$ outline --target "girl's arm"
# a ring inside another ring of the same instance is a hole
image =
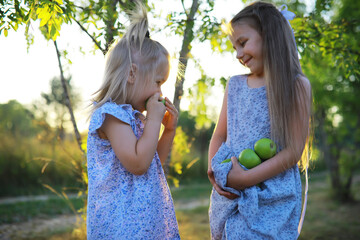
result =
[[[266,180],[277,175],[293,166],[297,163],[296,159],[289,149],[284,149],[275,155],[274,157],[269,159],[257,166],[249,170],[245,170],[241,168],[236,157],[231,157],[232,163],[232,168],[229,173],[227,177],[227,186],[231,187],[238,190],[242,190],[248,187],[253,186]]]
[[[227,103],[228,87],[227,85],[225,92],[222,106],[218,121],[215,128],[214,132],[210,141],[208,157],[208,170],[207,172],[209,180],[219,194],[231,199],[238,197],[238,196],[232,193],[225,191],[216,183],[215,179],[214,174],[211,167],[211,160],[214,156],[222,144],[222,143],[226,141],[227,135]]]
[[[284,171],[294,166],[299,160],[304,149],[309,130],[309,125],[311,98],[311,87],[309,81],[305,78],[301,78],[301,83],[305,91],[305,96],[299,96],[298,103],[305,107],[300,107],[302,117],[293,123],[293,134],[295,146],[293,149],[285,148],[274,156],[257,166],[251,169],[246,171],[241,168],[236,157],[232,157],[232,168],[229,173],[227,179],[227,186],[240,190],[253,186],[279,174]]]
[[[161,163],[164,164],[166,160],[171,149],[171,148],[176,131],[178,116],[178,112],[175,107],[168,98],[165,98],[165,103],[167,112],[166,112],[162,121],[162,123],[164,126],[164,130],[160,139],[158,143],[157,150]]]
[[[110,115],[107,114],[103,124],[99,130],[105,133],[106,137],[109,141],[117,157],[126,169],[130,172],[136,175],[142,175],[148,170],[156,151],[159,135],[161,124],[165,111],[165,107],[162,102],[158,102],[159,94],[157,93],[149,99],[147,106],[148,106],[148,117],[144,127],[144,130],[142,135],[138,141],[132,130],[131,126]]]

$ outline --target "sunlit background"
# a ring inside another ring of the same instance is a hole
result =
[[[19,28],[17,32],[11,31],[7,37],[0,37],[0,68],[1,74],[0,103],[6,103],[13,98],[23,104],[30,104],[39,99],[42,92],[46,93],[50,91],[49,81],[54,77],[60,76],[59,68],[56,53],[53,42],[45,40],[38,28],[39,21],[33,23],[30,29],[34,36],[34,43],[27,49],[23,26]],[[57,42],[60,50],[67,50],[71,65],[62,59],[66,67],[67,73],[72,75],[72,83],[76,89],[80,91],[83,103],[76,113],[76,117],[81,131],[85,131],[88,125],[86,107],[90,102],[91,96],[101,84],[104,64],[104,57],[100,50],[95,50],[93,42],[76,24],[68,25],[64,24]],[[222,55],[212,53],[209,42],[201,43],[195,39],[192,50],[192,54],[202,66],[207,75],[217,79],[247,72],[237,61],[232,53]],[[163,94],[173,100],[175,82],[177,70],[177,57],[180,50],[182,39],[177,35],[160,32],[151,33],[151,38],[157,40],[167,48],[172,58],[172,68],[168,80],[163,86]],[[216,2],[214,13],[217,17],[229,21],[234,14],[245,5],[240,1],[230,0]],[[188,89],[200,77],[200,73],[194,66],[194,62],[190,60],[186,73],[186,79],[184,89]],[[223,95],[223,90],[217,81],[212,104],[218,113]],[[177,6],[169,6],[167,1],[158,1],[156,5],[158,14],[164,13],[167,8],[182,8],[180,1]],[[181,109],[187,109],[188,103],[186,92],[181,104]],[[149,16],[150,28],[157,23],[150,12]]]
[[[13,235],[15,239],[84,239],[84,222],[79,219],[85,212],[87,176],[86,171],[86,156],[80,149],[85,150],[88,124],[88,106],[91,102],[91,96],[99,87],[102,81],[104,57],[91,40],[76,24],[63,24],[57,42],[60,51],[67,51],[61,58],[66,78],[71,76],[71,85],[80,96],[74,112],[83,143],[80,148],[74,137],[74,129],[68,116],[68,111],[62,103],[46,105],[42,95],[50,93],[50,81],[61,76],[53,41],[46,41],[39,30],[39,21],[34,21],[28,30],[34,37],[34,43],[27,47],[23,25],[16,32],[10,29],[6,38],[3,31],[0,36],[0,231],[0,237]],[[302,56],[301,64],[312,85],[314,97],[314,127],[315,135],[313,157],[309,171],[310,181],[308,207],[301,239],[357,239],[360,232],[360,176],[359,139],[360,133],[359,106],[357,97],[359,93],[359,46],[357,42],[360,31],[360,24],[358,19],[360,6],[357,0],[274,0],[279,7],[285,3],[304,17],[293,20],[299,51]],[[249,72],[237,60],[233,51],[218,54],[212,50],[209,40],[201,41],[195,38],[192,42],[191,57],[185,72],[184,95],[181,100],[181,117],[173,145],[168,181],[174,201],[182,239],[206,239],[209,235],[208,209],[211,186],[206,176],[208,144],[218,116],[225,91],[220,81],[235,75]],[[169,0],[148,0],[151,10],[149,17],[151,38],[163,44],[170,53],[172,66],[169,78],[162,88],[163,95],[173,100],[180,51],[183,36],[165,28],[167,14],[173,11],[181,12],[183,8],[181,1]],[[226,23],[250,1],[242,0],[216,0],[214,8],[210,15]],[[206,112],[199,114],[193,109],[199,100],[189,93],[192,89],[196,96],[202,74],[215,80],[211,90],[205,89]],[[356,26],[352,31],[346,27],[349,21]],[[193,1],[183,0],[187,10]],[[201,114],[207,125],[201,125]],[[337,21],[339,15],[346,21]]]
[[[0,36],[0,68],[1,74],[0,103],[5,103],[14,98],[22,104],[30,104],[39,99],[42,92],[46,93],[50,91],[49,81],[54,77],[60,76],[59,68],[55,49],[52,42],[45,40],[38,28],[39,20],[30,26],[30,31],[34,36],[34,43],[28,48],[26,43],[24,26],[20,26],[17,32],[11,30],[7,37]],[[71,63],[62,60],[66,67],[67,75],[71,74],[73,86],[80,92],[82,104],[75,113],[81,131],[86,131],[88,125],[86,108],[90,103],[91,96],[101,84],[104,64],[104,57],[100,50],[95,50],[95,46],[88,36],[75,23],[71,25],[63,24],[57,43],[60,50],[66,50]],[[192,54],[202,67],[208,76],[213,77],[217,80],[211,103],[213,109],[212,114],[219,112],[223,95],[223,91],[218,80],[222,77],[227,77],[248,72],[236,59],[233,53],[218,54],[212,52],[208,40],[202,43],[195,39],[193,43]],[[167,48],[172,57],[172,68],[168,80],[163,86],[163,94],[173,100],[175,82],[177,71],[177,59],[182,39],[177,35],[164,32],[151,33],[151,38],[157,40]],[[244,6],[244,2],[237,0],[215,1],[214,16],[227,22]],[[200,76],[200,72],[194,67],[195,62],[190,59],[186,74],[184,89],[188,89]],[[174,3],[166,1],[156,1],[156,13],[164,17],[167,9],[182,8],[181,2]],[[160,21],[153,17],[152,13],[149,13],[150,28],[160,24],[164,24],[164,21]],[[187,109],[189,101],[186,97],[186,91],[181,103],[181,109]],[[306,0],[307,11],[310,12],[314,6],[313,0]]]

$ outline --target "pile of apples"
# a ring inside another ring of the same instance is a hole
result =
[[[240,164],[241,164],[248,169],[250,169],[258,165],[262,162],[276,155],[277,149],[275,142],[268,138],[263,138],[259,140],[254,144],[254,150],[250,149],[244,149],[239,155],[238,160]],[[231,162],[231,159],[227,159],[221,162],[222,163]]]

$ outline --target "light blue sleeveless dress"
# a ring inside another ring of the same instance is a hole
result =
[[[104,122],[106,113],[111,115],[130,125],[138,140],[143,132],[143,124],[140,118],[144,116],[127,104],[121,106],[109,101],[94,112],[91,117],[89,128],[87,144],[88,179],[87,234],[88,239],[162,239],[180,239],[172,198],[169,189],[158,154],[156,153],[147,172],[140,176],[134,175],[126,170],[116,156],[111,146],[109,141],[99,138],[97,131]]]
[[[216,182],[224,189],[240,196],[234,200],[230,200],[218,194],[215,189],[212,190],[209,211],[210,226],[212,239],[246,239],[250,240],[263,239],[285,240],[296,239],[298,235],[297,231],[301,212],[302,190],[299,170],[297,165],[286,171],[262,183],[258,186],[254,186],[241,191],[226,187],[227,175],[232,166],[232,162],[221,164],[219,163],[232,156],[238,157],[241,151],[246,148],[253,149],[254,143],[261,138],[270,138],[270,124],[266,92],[265,86],[258,88],[249,88],[247,84],[247,75],[240,75],[230,78],[228,85],[227,124],[227,139],[218,150],[212,160],[212,166]]]

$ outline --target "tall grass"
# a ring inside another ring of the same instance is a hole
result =
[[[79,181],[81,172],[82,157],[81,152],[74,141],[70,140],[61,141],[55,138],[45,140],[39,137],[34,137],[28,138],[12,136],[9,135],[2,138],[0,145],[0,180],[1,184],[0,193],[0,197],[9,196],[38,194],[50,192],[44,186],[50,186],[58,191],[71,190],[75,191],[79,188],[83,187],[83,183]]]

